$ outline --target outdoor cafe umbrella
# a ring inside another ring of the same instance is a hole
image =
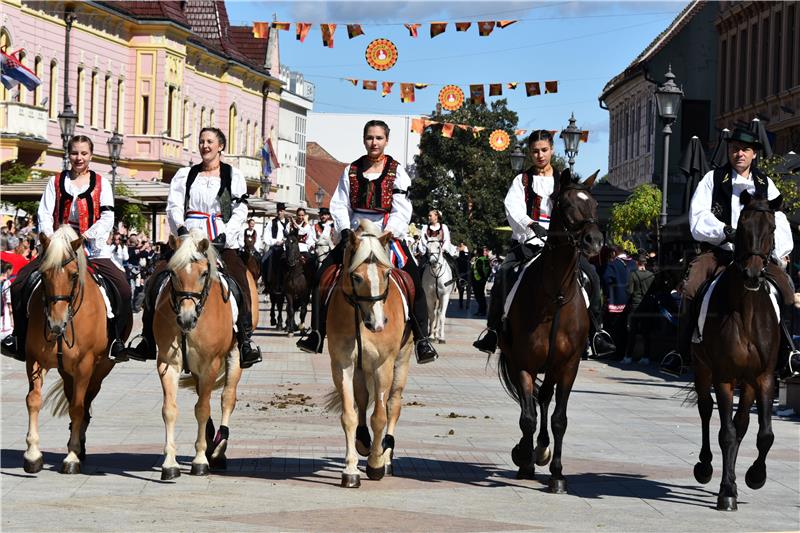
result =
[[[686,193],[684,203],[684,212],[688,212],[692,195],[699,182],[706,173],[710,170],[705,152],[699,139],[697,136],[693,136],[683,153],[679,168],[687,178]]]
[[[724,128],[719,135],[715,149],[710,159],[710,165],[712,170],[723,166],[728,162],[727,149],[727,140],[731,134],[730,129]]]
[[[751,132],[757,137],[762,146],[761,154],[764,159],[772,157],[773,153],[766,129],[762,121],[755,117],[751,122],[750,127]]]

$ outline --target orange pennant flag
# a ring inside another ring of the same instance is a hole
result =
[[[444,123],[442,129],[442,135],[443,137],[452,138],[453,132],[454,132],[455,124],[449,123]]]
[[[349,39],[365,34],[360,24],[347,24],[347,30]]]
[[[431,39],[442,33],[445,32],[447,26],[447,22],[436,22],[432,23],[431,22],[430,33]]]
[[[472,23],[470,22],[456,22],[455,25],[456,25],[456,29],[458,32],[462,32],[466,31],[470,28]]]
[[[555,136],[558,133],[557,130],[548,130],[551,135],[551,136]]]
[[[269,31],[268,27],[268,23],[264,22],[253,22],[253,34],[254,38],[259,39],[263,39],[268,38]]]
[[[514,131],[514,134],[517,136],[521,136],[526,134],[528,130],[524,129],[518,129]]]
[[[415,102],[415,91],[414,84],[410,83],[401,83],[401,103],[411,103]]]
[[[502,85],[501,83],[498,83],[494,84],[490,84],[489,87],[489,96],[498,96],[502,95]]]
[[[424,119],[417,118],[412,119],[411,127],[410,131],[422,135],[425,127],[425,123]]]
[[[427,127],[433,125],[439,124],[439,122],[428,119],[423,119],[423,123],[425,127]]]
[[[589,131],[587,130],[583,130],[581,133],[581,139],[579,139],[583,142],[588,142],[589,136]]]
[[[510,82],[506,84],[506,87],[511,90],[515,90],[517,88],[518,82]]]
[[[348,81],[354,85],[352,86],[357,86],[358,82],[358,80],[357,79],[349,78],[345,78],[346,81]]]
[[[558,91],[558,81],[545,81],[545,92],[546,94],[557,93]]]
[[[305,42],[304,41],[311,27],[311,23],[296,23],[296,39],[301,42]]]
[[[491,34],[495,26],[495,21],[485,21],[481,22],[478,22],[479,32],[479,36],[487,36]]]
[[[471,103],[480,105],[485,103],[484,94],[484,86],[481,84],[474,84],[470,86],[470,101]]]
[[[508,26],[517,22],[517,20],[500,20],[502,21],[497,21],[496,25],[500,28],[504,28]]]
[[[272,27],[279,30],[286,31],[290,29],[291,23],[287,22],[272,22]]]
[[[526,94],[528,97],[537,95],[541,94],[539,82],[525,82]]]
[[[322,33],[322,39],[323,45],[329,48],[334,48],[334,35],[337,25],[338,24],[320,24]]]
[[[421,83],[415,83],[414,85],[416,89],[422,89],[427,88],[429,84]]]
[[[382,91],[381,96],[384,97],[391,93],[392,86],[394,85],[394,82],[387,81],[383,81],[382,84]]]
[[[362,88],[365,90],[377,90],[377,81],[375,80],[363,80],[362,83]]]
[[[420,26],[420,24],[404,24],[404,25],[409,31],[410,36],[413,38],[417,38],[418,36],[418,29]]]

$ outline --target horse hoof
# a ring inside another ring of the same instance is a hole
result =
[[[766,469],[765,465],[761,466],[753,465],[747,470],[745,480],[748,487],[754,490],[758,490],[764,486],[766,479]]]
[[[551,458],[551,451],[549,447],[542,448],[538,447],[535,450],[535,458],[536,456],[535,464],[538,466],[546,466],[550,462]]]
[[[440,344],[446,344],[446,340],[444,339],[439,339],[438,342]]]
[[[276,326],[276,320],[275,318],[271,318],[270,321],[270,325],[272,326]]]
[[[566,479],[553,479],[551,478],[549,482],[549,489],[551,493],[558,494],[563,494],[567,493],[567,484]]]
[[[209,475],[210,471],[209,465],[204,463],[192,463],[190,474],[194,476],[205,476]]]
[[[34,474],[40,472],[43,468],[43,457],[40,457],[34,461],[29,461],[28,459],[24,459],[24,463],[23,467],[25,472],[30,474]]]
[[[360,483],[360,474],[342,474],[341,487],[344,488],[359,488],[361,484]]]
[[[710,462],[708,463],[698,462],[694,467],[694,476],[697,482],[703,484],[707,484],[711,480],[713,472],[713,468]]]
[[[81,470],[79,462],[66,462],[62,463],[61,472],[63,474],[70,474],[68,475],[80,474]]]
[[[363,457],[368,456],[371,445],[371,436],[367,427],[368,426],[357,426],[356,433],[356,449],[357,453]]]
[[[292,331],[288,331],[287,333],[287,337],[289,338],[293,338],[294,337],[294,333]]]
[[[516,475],[516,479],[521,480],[526,479],[531,480],[535,480],[535,469],[530,466],[524,466],[519,469]]]
[[[161,475],[161,480],[164,481],[172,480],[180,477],[181,473],[179,467],[166,467],[162,468]]]
[[[369,479],[374,480],[380,480],[384,477],[385,473],[385,467],[375,468],[371,467],[368,463],[366,467],[366,472]]]
[[[723,496],[719,495],[717,503],[717,510],[724,511],[735,511],[738,509],[737,500],[736,496]]]
[[[394,476],[393,469],[393,465],[390,463],[386,463],[384,468],[386,477],[387,476],[391,476],[390,477]]]
[[[209,461],[209,465],[212,470],[227,470],[227,459],[225,455],[222,455],[217,457],[212,457]]]
[[[528,466],[531,461],[531,456],[530,452],[524,453],[526,452],[521,451],[519,444],[516,444],[512,450],[511,454],[513,463],[517,466],[520,467]]]

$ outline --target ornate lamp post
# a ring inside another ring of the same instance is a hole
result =
[[[582,132],[579,128],[575,126],[574,112],[569,119],[569,124],[565,129],[561,131],[560,136],[563,139],[565,148],[565,154],[567,155],[570,172],[572,172],[577,154],[578,154],[580,141]]]
[[[116,169],[120,157],[122,146],[124,141],[122,136],[117,132],[115,131],[111,137],[107,141],[112,170],[111,172],[112,176],[112,190],[115,191],[116,175]]]
[[[321,186],[318,186],[318,190],[315,193],[314,197],[318,208],[322,207],[322,204],[324,200],[325,194],[325,193]]]
[[[666,80],[655,92],[658,115],[664,123],[664,127],[662,131],[664,134],[664,146],[662,180],[662,205],[660,225],[662,226],[667,223],[667,204],[668,182],[669,146],[669,140],[671,133],[671,124],[676,120],[683,95],[683,91],[674,82],[675,76],[671,71],[671,64],[665,76]]]
[[[520,143],[518,144],[510,155],[511,161],[511,165],[514,172],[518,174],[523,170],[526,157],[525,153],[522,151]]]
[[[76,124],[78,119],[77,115],[73,110],[69,101],[66,101],[64,110],[57,116],[60,128],[62,141],[62,146],[64,151],[63,164],[63,170],[69,170],[69,163],[68,144],[71,138],[73,137]]]
[[[268,201],[271,190],[272,181],[269,176],[265,175],[261,179],[262,187],[262,197]]]

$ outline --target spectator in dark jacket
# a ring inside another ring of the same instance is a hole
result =
[[[459,297],[459,308],[464,309],[464,299],[465,291],[470,281],[470,253],[465,243],[461,241],[458,247],[458,254],[456,260],[458,283],[457,281],[457,286]],[[469,304],[469,294],[467,294],[467,304]]]
[[[625,328],[624,313],[628,300],[627,287],[630,273],[637,268],[635,264],[619,246],[612,246],[613,259],[606,265],[602,275],[603,289],[606,299],[606,317],[605,322],[607,329],[612,336],[618,349],[616,360],[622,359],[624,354],[620,353],[626,345],[625,339],[626,333]]]
[[[489,249],[484,246],[481,252],[477,252],[472,267],[472,286],[476,301],[478,304],[478,310],[474,316],[482,317],[486,316],[487,307],[486,302],[485,287],[491,273],[491,268],[489,256]]]
[[[624,362],[629,363],[633,361],[633,356],[637,334],[641,333],[644,343],[644,357],[639,361],[643,364],[649,364],[650,348],[650,336],[646,330],[646,326],[649,318],[639,313],[640,308],[644,311],[642,304],[655,279],[655,275],[647,269],[647,254],[640,254],[636,260],[636,270],[630,274],[627,289],[628,301],[626,313],[627,317],[627,346]]]

